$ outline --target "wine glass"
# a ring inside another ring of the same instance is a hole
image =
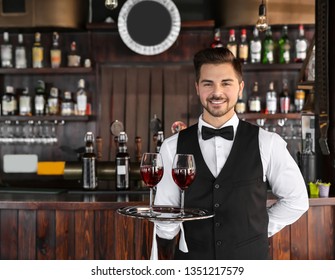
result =
[[[181,191],[181,200],[180,217],[185,217],[184,202],[184,197],[185,189],[187,189],[193,181],[195,177],[196,173],[196,169],[194,157],[192,154],[176,154],[173,161],[172,170],[172,176],[175,183],[177,184]]]
[[[156,214],[153,213],[153,189],[160,181],[163,175],[164,170],[162,156],[158,153],[144,153],[142,156],[140,167],[140,172],[142,179],[144,182],[146,186],[150,188],[150,197],[149,212],[149,216],[152,217]]]

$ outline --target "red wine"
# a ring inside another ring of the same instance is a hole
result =
[[[148,165],[146,166],[142,166],[140,167],[140,171],[142,179],[146,185],[147,186],[150,188],[151,188],[158,184],[161,179],[163,175],[163,167],[153,167]]]
[[[179,187],[180,189],[184,190],[188,188],[191,183],[192,183],[195,177],[195,171],[194,169],[178,168],[173,168],[172,171],[172,176],[175,182]]]

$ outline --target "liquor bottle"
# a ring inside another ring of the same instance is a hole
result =
[[[58,88],[54,87],[53,86],[50,90],[50,93],[47,102],[48,110],[47,110],[49,115],[59,115],[60,107],[59,95],[59,91]]]
[[[2,115],[5,116],[11,115],[15,115],[17,106],[16,99],[14,92],[14,87],[10,86],[6,86],[6,88],[5,92],[2,97],[2,102],[1,106],[2,110]]]
[[[32,48],[32,67],[35,68],[43,68],[44,66],[44,49],[42,45],[41,44],[41,34],[38,32],[36,32],[35,35],[35,41]]]
[[[249,50],[249,46],[247,40],[247,34],[246,29],[242,29],[241,32],[241,40],[239,46],[239,58],[242,63],[247,63],[248,61]]]
[[[305,36],[304,31],[304,27],[303,25],[299,25],[299,33],[298,37],[295,42],[295,57],[294,61],[297,62],[302,62],[305,60],[307,52],[308,42]]]
[[[218,48],[223,47],[223,42],[221,40],[221,32],[220,28],[215,28],[214,31],[214,39],[210,46],[212,47],[210,48]]]
[[[118,140],[118,151],[116,155],[115,166],[116,175],[115,173],[116,181],[116,190],[128,190],[130,186],[129,187],[130,159],[128,152],[127,151],[127,140],[128,142],[127,134],[123,131],[119,133]]]
[[[83,188],[89,190],[94,190],[98,185],[97,171],[96,162],[96,155],[94,151],[94,134],[91,132],[87,132],[84,139],[85,143],[85,151],[82,157],[82,180]]]
[[[18,44],[15,49],[15,68],[19,69],[26,68],[27,68],[27,58],[26,49],[23,43],[23,36],[20,32],[20,34],[18,34]]]
[[[59,47],[59,35],[57,32],[53,32],[53,40],[52,47],[50,50],[51,67],[54,68],[59,68],[61,64],[61,50]]]
[[[250,59],[251,63],[260,63],[261,59],[262,44],[260,39],[259,36],[259,32],[257,28],[255,27],[253,31],[253,37],[251,41],[250,42]]]
[[[253,87],[251,95],[250,95],[248,103],[249,107],[249,112],[254,113],[260,113],[261,111],[261,99],[259,95],[258,87],[258,83],[259,82],[255,81]]]
[[[164,132],[162,131],[158,131],[157,137],[156,148],[156,153],[159,153],[160,151],[161,146],[164,140]]]
[[[274,89],[274,83],[272,82],[270,82],[268,91],[266,94],[266,112],[269,114],[273,114],[277,113],[277,94]]]
[[[80,79],[78,82],[78,88],[76,93],[77,109],[77,114],[80,115],[86,115],[87,101],[87,93],[85,87],[85,81],[84,79]]]
[[[72,98],[72,93],[69,91],[65,91],[64,94],[63,100],[61,104],[61,114],[62,116],[66,116],[73,115],[74,113],[74,102]]]
[[[305,102],[305,91],[301,89],[297,89],[295,92],[295,96],[294,100],[295,110],[297,112],[301,112],[304,106]]]
[[[19,115],[24,116],[31,116],[32,114],[32,106],[31,97],[29,94],[29,89],[27,88],[25,88],[21,93],[19,96]]]
[[[230,29],[229,34],[229,39],[227,44],[227,48],[232,52],[235,57],[237,57],[237,44],[235,36],[235,31],[234,29]]]
[[[263,49],[262,58],[262,63],[265,64],[270,64],[274,63],[274,40],[273,40],[271,27],[270,25],[266,31],[265,38],[263,42],[262,51]]]
[[[37,85],[35,89],[34,108],[34,111],[35,115],[45,115],[46,104],[45,89],[45,82],[42,80],[38,80],[37,83]]]
[[[81,56],[80,58],[79,54],[78,56],[76,43],[74,40],[71,44],[70,49],[70,51],[68,55],[68,67],[79,67],[80,65]]]
[[[288,84],[287,80],[284,80],[283,83],[283,89],[280,96],[280,112],[283,113],[288,113],[290,109],[290,100],[289,93]]]
[[[8,32],[4,32],[3,35],[3,43],[1,46],[1,66],[4,68],[12,68],[13,66],[13,47],[11,43],[9,41],[9,34]]]
[[[279,40],[279,63],[283,64],[288,63],[290,63],[291,59],[290,55],[291,43],[288,36],[288,29],[287,25],[284,25],[282,30],[282,34],[280,39]]]
[[[242,96],[239,96],[237,102],[235,106],[235,112],[239,114],[241,114],[245,113],[246,109],[246,105],[244,101]]]

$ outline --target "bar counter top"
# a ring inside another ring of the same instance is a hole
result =
[[[149,190],[120,191],[110,190],[91,190],[93,191],[81,190],[53,189],[46,189],[4,188],[0,188],[0,209],[40,209],[45,207],[45,209],[78,209],[78,207],[83,209],[87,207],[91,209],[100,209],[104,208],[109,209],[114,209],[118,206],[130,205],[134,205],[138,204],[142,205],[149,201]],[[330,206],[335,205],[335,197],[311,198],[309,200],[310,206]],[[267,205],[270,206],[276,201],[276,197],[269,192],[268,197]]]

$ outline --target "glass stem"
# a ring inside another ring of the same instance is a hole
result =
[[[153,216],[153,188],[150,188],[150,199],[149,212],[150,216]]]
[[[181,190],[181,207],[180,212],[181,216],[184,216],[185,215],[184,208],[184,190]]]

